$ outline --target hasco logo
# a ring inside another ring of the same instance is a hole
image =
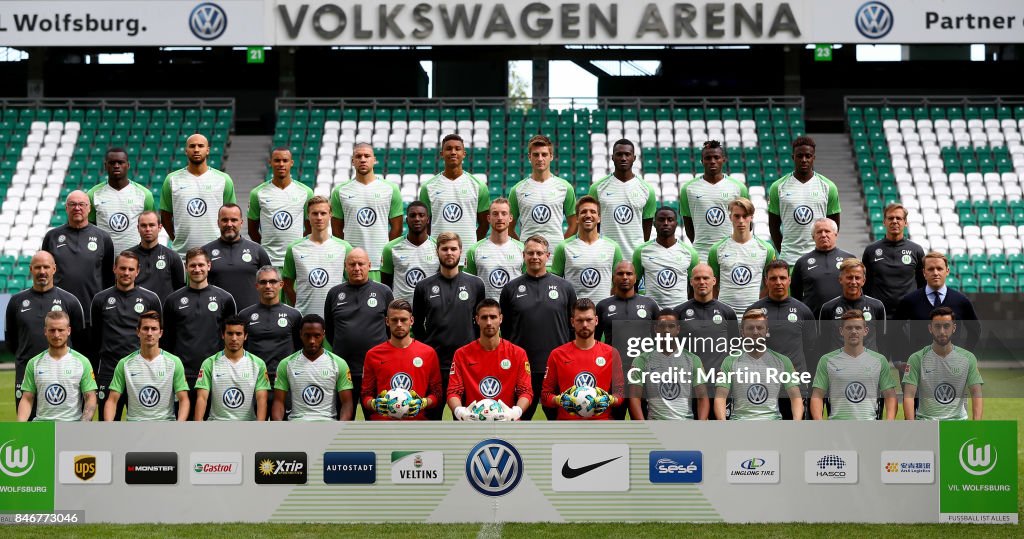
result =
[[[975,446],[974,441],[978,438],[972,438],[963,443],[959,451],[959,462],[964,471],[975,476],[982,476],[987,474],[994,469],[998,461],[998,450],[989,444],[982,446]]]
[[[856,483],[858,474],[858,460],[856,451],[806,451],[805,456],[805,479],[807,483]]]
[[[651,451],[649,455],[649,478],[651,483],[702,483],[702,451]]]
[[[865,37],[869,39],[879,39],[886,36],[892,29],[894,25],[894,19],[892,11],[886,4],[876,1],[871,1],[862,5],[857,11],[855,15],[855,22],[857,30]]]
[[[374,452],[326,452],[324,456],[324,462],[323,471],[325,484],[374,484],[376,480],[376,456]]]
[[[129,219],[126,214],[119,212],[111,215],[108,220],[108,224],[111,230],[118,232],[124,232],[129,227]]]
[[[499,439],[488,439],[477,444],[470,451],[466,461],[465,472],[471,486],[479,492],[488,496],[502,496],[512,491],[519,483],[524,472],[523,460],[516,448],[509,443]]]
[[[0,447],[0,470],[6,475],[13,478],[22,477],[31,471],[35,463],[36,459],[35,451],[28,445],[16,446],[16,440],[9,440]]]
[[[216,4],[207,2],[198,5],[193,9],[189,17],[189,27],[192,33],[198,38],[205,41],[210,41],[219,38],[225,31],[227,27],[227,16],[224,10]]]
[[[293,221],[291,214],[286,211],[282,210],[275,213],[272,218],[274,227],[279,230],[287,230],[291,228]]]

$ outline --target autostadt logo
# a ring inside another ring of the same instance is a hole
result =
[[[702,451],[651,451],[649,455],[649,479],[651,483],[701,483],[703,478],[702,461]]]
[[[805,479],[807,483],[856,483],[858,475],[858,466],[857,451],[805,451]]]
[[[376,480],[376,456],[375,452],[359,451],[352,452],[324,452],[323,478],[325,484],[374,484]]]
[[[471,486],[482,494],[493,497],[502,496],[512,491],[519,483],[524,473],[524,465],[522,457],[516,448],[508,442],[498,439],[488,439],[478,443],[470,450],[466,461],[465,472]]]
[[[886,36],[892,29],[894,25],[894,17],[892,11],[886,4],[876,1],[871,1],[862,5],[857,11],[855,15],[855,22],[857,30],[865,37],[869,39],[879,39]]]
[[[728,451],[726,455],[726,476],[729,483],[743,484],[760,483],[778,483],[780,479],[779,467],[780,459],[778,451]]]
[[[0,447],[0,470],[6,475],[13,478],[21,477],[29,473],[32,469],[36,460],[36,455],[34,449],[28,445],[24,445],[19,448],[16,444],[16,440],[9,440]]]
[[[198,4],[191,12],[189,18],[189,27],[192,33],[198,38],[205,41],[210,41],[219,38],[226,30],[228,21],[226,12],[219,5],[209,2]]]
[[[978,476],[986,475],[994,469],[998,461],[998,451],[990,443],[983,446],[976,446],[973,442],[978,438],[971,438],[966,441],[962,445],[959,451],[959,462],[964,471],[971,475]]]

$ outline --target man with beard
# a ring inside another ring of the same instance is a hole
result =
[[[271,389],[264,361],[244,349],[247,334],[245,320],[234,314],[224,320],[222,330],[224,349],[204,360],[195,386],[196,394],[194,421],[204,421],[209,404],[209,421],[264,421],[268,418],[267,394]]]
[[[436,243],[427,233],[430,222],[427,206],[419,201],[412,201],[406,211],[406,223],[408,230],[407,236],[397,238],[388,243],[383,249],[381,271],[381,282],[392,289],[396,299],[411,301],[416,284],[424,278],[437,272],[439,266],[436,250]]]
[[[573,284],[578,296],[598,301],[606,297],[609,291],[614,267],[623,259],[619,246],[612,240],[601,235],[598,230],[601,219],[600,205],[596,199],[588,195],[577,200],[577,213],[579,224],[579,230],[576,236],[562,241],[555,249],[551,272],[564,278]]]
[[[248,230],[250,239],[264,247],[273,265],[279,269],[283,267],[287,246],[309,233],[308,224],[304,225],[308,201],[314,196],[312,189],[305,185],[292,179],[290,172],[294,164],[292,153],[288,148],[279,147],[272,150],[270,160],[270,167],[273,175],[271,181],[262,183],[251,191],[248,212]]]
[[[517,240],[510,238],[509,231],[512,225],[508,199],[500,197],[491,202],[488,220],[491,226],[490,236],[479,241],[470,248],[466,258],[466,271],[479,277],[484,281],[487,297],[493,299],[499,298],[503,287],[511,280],[522,274],[524,245]]]
[[[169,294],[186,285],[184,265],[180,257],[171,249],[159,243],[159,236],[161,227],[158,214],[154,211],[145,211],[138,218],[138,227],[140,238],[140,243],[130,249],[139,259],[139,273],[136,279],[136,285],[147,289],[155,293],[163,302]]]
[[[240,231],[242,223],[242,212],[240,207],[235,204],[226,204],[218,211],[218,221],[221,233],[218,239],[206,244],[203,248],[211,257],[211,268],[209,274],[210,283],[227,291],[234,297],[237,307],[242,310],[259,302],[256,290],[256,273],[259,268],[270,264],[271,260],[263,247],[253,241],[243,238]]]
[[[897,412],[896,390],[898,383],[891,371],[888,360],[880,354],[864,347],[864,338],[869,330],[861,311],[851,310],[843,313],[840,323],[840,332],[844,340],[844,347],[823,355],[817,365],[810,402],[810,417],[816,421],[824,418],[824,399],[828,397],[830,404],[828,419],[833,420],[875,420],[881,410],[875,410],[879,397],[883,397],[886,420],[894,420]]]
[[[626,370],[627,376],[630,417],[635,420],[651,419],[656,420],[707,420],[710,408],[706,384],[699,383],[702,364],[699,357],[686,350],[681,350],[676,347],[681,328],[676,313],[671,309],[662,309],[657,315],[653,330],[664,338],[665,346],[663,350],[640,354],[634,361],[631,368]],[[665,375],[682,376],[684,372],[690,379],[665,380]],[[652,377],[654,373],[663,378],[657,381]],[[646,417],[643,409],[644,399],[647,404]]]
[[[96,382],[89,359],[69,347],[70,319],[64,311],[54,311],[46,313],[44,331],[48,344],[48,348],[30,360],[25,371],[25,376],[21,385],[22,397],[18,403],[17,421],[24,422],[33,420],[33,412],[37,412],[34,419],[40,421],[92,421],[96,410]],[[41,393],[43,398],[35,399]]]
[[[931,319],[928,329],[933,338],[932,344],[911,355],[907,363],[903,383],[903,397],[904,415],[907,420],[967,420],[966,397],[970,395],[972,420],[983,419],[983,403],[982,386],[984,382],[978,370],[977,359],[973,353],[952,344],[952,337],[957,329],[955,316],[951,308],[944,306],[931,311]],[[919,407],[914,401],[919,394],[920,400]]]
[[[349,368],[345,360],[323,348],[325,333],[325,322],[319,315],[311,314],[303,316],[300,326],[301,349],[280,362],[274,388],[275,394],[271,411],[272,421],[283,421],[285,417],[285,408],[290,392],[292,405],[288,421],[351,421],[354,417],[353,387]]]

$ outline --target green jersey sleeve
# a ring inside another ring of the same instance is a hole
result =
[[[295,279],[296,275],[296,270],[292,246],[296,244],[294,243],[286,249],[284,264],[282,270],[282,278]]]
[[[720,372],[728,374],[733,370],[733,366],[738,356],[736,355],[729,355],[723,360]],[[731,384],[728,376],[723,376],[720,381],[716,383],[716,387],[719,388],[731,389]]]
[[[564,240],[556,246],[553,253],[551,271],[558,276],[564,276],[565,253],[565,249],[564,245],[566,240]]]
[[[169,180],[170,175],[168,174],[165,178],[161,189],[160,206],[160,210],[173,214],[172,196],[171,194],[172,190],[171,183]]]
[[[818,363],[812,384],[812,388],[820,389],[827,394],[830,386],[830,380],[828,375],[827,366],[830,358],[834,356],[832,352],[821,357]]]
[[[381,273],[394,274],[393,257],[393,250],[394,240],[385,245],[382,251],[382,256],[380,269]],[[395,240],[400,241],[404,238],[400,237]]]
[[[691,179],[683,184],[680,189],[678,204],[678,210],[680,215],[684,217],[691,217],[690,207],[689,206],[687,189],[689,185],[693,180]]]
[[[389,213],[389,218],[401,217],[404,213],[404,207],[400,190],[397,184],[391,183],[392,191],[390,212]]]
[[[432,215],[431,204],[428,187],[430,182],[429,180],[421,185],[419,196],[419,200],[425,204],[427,209],[428,215]]]
[[[125,361],[132,355],[129,355],[119,361],[115,369],[112,380],[108,387],[111,392],[123,393],[125,388],[125,375],[124,377]]]
[[[644,385],[643,380],[639,374],[645,372],[648,359],[648,354],[641,354],[633,360],[631,372],[639,373],[633,376],[630,376],[627,370],[626,383],[630,385],[637,385],[641,386]]]
[[[473,180],[477,185],[478,194],[477,213],[487,212],[491,203],[490,196],[487,185],[485,184],[474,176],[470,175]]]
[[[709,251],[708,254],[707,262],[713,271],[716,280],[720,280],[720,267],[718,257],[718,250],[722,243],[728,239],[728,237],[714,244]]]
[[[332,354],[332,358],[338,368],[338,379],[336,385],[336,391],[353,390],[354,386],[352,380],[351,372],[347,363],[343,358]]]
[[[477,242],[472,245],[467,252],[466,257],[466,272],[473,275],[477,275],[477,269],[475,260],[476,258],[476,251],[481,242],[487,240],[487,237],[485,239]]]
[[[740,192],[740,196],[749,200],[750,198],[749,192],[747,186],[743,183],[733,179],[734,182],[739,186]]]
[[[37,391],[34,378],[35,374],[35,366],[40,358],[45,352],[30,359],[26,367],[26,368],[21,386],[21,390],[24,392],[36,393]]]
[[[972,353],[963,349],[959,349],[960,353],[967,357],[969,362],[969,369],[966,384],[967,387],[984,384],[984,381],[978,369],[978,364],[976,356]]]
[[[683,247],[689,252],[690,256],[690,263],[688,269],[688,275],[691,275],[693,271],[699,262],[699,256],[695,248],[690,244],[683,244]]]
[[[653,219],[655,215],[657,207],[657,200],[655,192],[652,186],[647,184],[648,198],[643,210],[643,219]]]
[[[344,182],[333,189],[330,195],[330,205],[332,213],[332,217],[337,218],[344,221],[344,208],[340,196],[340,189],[352,180]]]
[[[255,391],[268,391],[272,390],[269,380],[265,361],[256,356],[251,356],[258,369],[255,387]]]
[[[89,189],[86,193],[89,200],[90,206],[90,210],[87,218],[90,223],[96,224],[96,216],[94,196],[95,191],[99,188],[101,184],[99,184]]]
[[[290,390],[290,386],[288,378],[288,369],[287,371],[288,364],[291,360],[291,357],[287,357],[278,363],[276,378],[274,384],[274,389],[287,392]]]
[[[778,255],[774,247],[771,243],[765,241],[758,238],[758,241],[765,247],[766,251],[766,258],[764,262],[763,266],[767,266],[771,262],[777,259]]]
[[[645,242],[638,247],[634,252],[632,257],[632,261],[634,268],[637,281],[644,277],[645,271],[642,264],[642,258],[641,254],[644,248],[651,244],[649,242]]]
[[[145,198],[144,203],[144,211],[152,211],[156,209],[154,200],[152,192],[148,189],[143,188]]]
[[[783,182],[786,178],[781,178],[772,183],[768,195],[768,203],[767,210],[770,214],[779,215],[780,210],[779,207],[779,195],[780,183]]]
[[[522,182],[521,181],[512,186],[508,194],[510,213],[514,223],[519,223],[519,206],[517,193],[517,189]]]
[[[617,243],[612,240],[607,240],[612,242],[614,246],[613,265],[613,272],[614,274],[614,269],[622,260],[622,253],[620,248]]]
[[[841,212],[838,189],[834,182],[826,178],[824,178],[828,186],[828,200],[826,214],[831,215],[842,213]]]
[[[566,217],[576,215],[575,204],[576,206],[576,196],[572,185],[567,182],[566,196],[563,205],[563,212]]]
[[[922,357],[927,349],[916,352],[909,357],[906,367],[906,371],[903,378],[903,385],[919,385],[919,381]]]
[[[83,393],[90,391],[96,391],[98,387],[95,380],[95,376],[89,359],[79,353],[73,352],[73,356],[82,366],[82,376],[79,382],[80,391]]]
[[[884,391],[897,388],[898,384],[896,377],[893,374],[888,361],[885,357],[880,354],[873,354],[879,362],[880,366],[879,391]]]
[[[265,183],[259,185],[251,191],[250,196],[247,217],[250,221],[257,221],[260,217],[260,204],[258,195],[262,187]]]
[[[701,380],[700,374],[704,367],[702,362],[699,356],[688,351],[683,352],[689,357],[692,362],[691,385],[695,386],[698,385],[698,380]]]
[[[594,198],[599,200],[598,195],[599,190],[598,189],[598,184],[602,182],[600,181],[593,184],[592,184],[588,192],[588,196],[590,196]]]
[[[174,392],[189,391],[189,387],[186,380],[183,365],[180,359],[176,356],[170,355],[176,365],[174,365],[173,388]]]
[[[218,353],[205,359],[202,364],[201,368],[194,387],[196,389],[200,389],[209,390],[211,386],[210,382],[212,378],[213,370],[213,363],[216,357],[220,355],[219,351]]]
[[[226,174],[224,174],[225,178],[225,185],[223,195],[224,203],[237,203],[235,191],[232,179]]]

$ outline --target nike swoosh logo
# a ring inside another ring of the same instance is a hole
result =
[[[427,299],[432,299],[440,296],[438,295],[432,295]]]
[[[528,294],[518,294],[514,297],[519,298],[524,297]]]
[[[212,260],[210,261],[215,261],[220,259],[223,257],[215,257],[210,259]]]
[[[568,459],[564,462],[561,472],[563,477],[569,479],[575,478],[616,460],[620,459],[621,456],[577,468],[570,467]]]
[[[108,310],[113,309],[117,306],[108,306],[110,307],[105,307],[104,310]]]
[[[808,266],[807,268],[808,272],[810,270],[816,269],[815,268],[819,266],[815,265],[812,265],[814,266]]]
[[[56,250],[57,249],[67,246],[64,244],[60,244],[56,246]]]
[[[30,308],[26,308],[28,309],[22,309],[19,311],[23,313],[28,311],[32,309]]]
[[[883,257],[879,257],[881,258],[875,258],[874,261],[880,261],[886,259]]]
[[[184,305],[186,306],[179,306],[178,309],[179,310],[183,309],[188,308],[188,305]]]

